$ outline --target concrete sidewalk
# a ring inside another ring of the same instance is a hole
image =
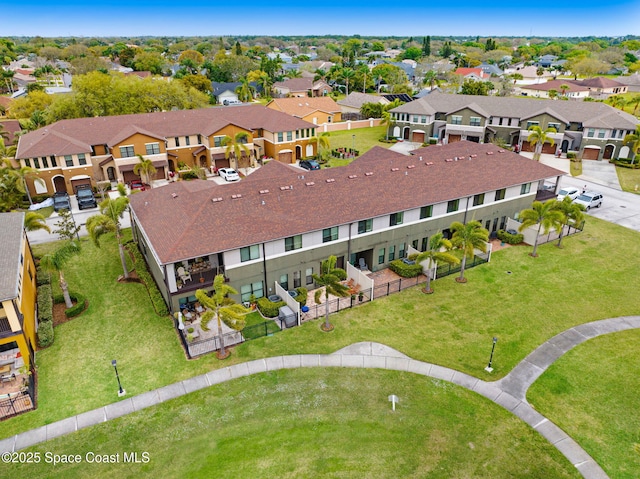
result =
[[[580,325],[558,334],[544,343],[530,354],[505,377],[495,382],[487,382],[449,368],[412,359],[402,353],[382,344],[369,342],[357,343],[328,355],[314,354],[271,357],[238,364],[220,369],[151,391],[26,432],[0,440],[0,452],[14,452],[61,436],[88,427],[138,411],[213,385],[244,376],[278,370],[305,367],[331,367],[378,368],[412,373],[448,381],[480,394],[513,413],[543,436],[567,458],[585,479],[604,479],[608,477],[602,468],[570,437],[561,429],[531,407],[526,400],[526,391],[545,370],[567,351],[587,340],[605,334],[633,329],[640,329],[640,316],[633,316],[608,319]]]

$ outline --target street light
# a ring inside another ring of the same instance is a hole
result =
[[[493,343],[490,357],[488,365],[485,369],[487,372],[491,373],[493,370],[492,365],[492,361],[495,348],[498,339],[497,337],[493,337]]]
[[[354,133],[352,136],[352,157],[355,157],[355,139],[356,135]]]
[[[119,376],[115,359],[114,358],[111,362],[111,363],[114,368],[119,388],[118,395],[120,397],[125,396],[126,392],[122,387]]]

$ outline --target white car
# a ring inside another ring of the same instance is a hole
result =
[[[240,176],[238,174],[234,169],[230,168],[220,168],[218,171],[219,175],[228,182],[231,181],[236,181],[240,180]]]
[[[592,191],[588,191],[578,196],[574,202],[577,204],[583,205],[587,211],[591,208],[598,208],[601,206],[603,199],[603,195],[600,193]]]
[[[572,187],[567,187],[562,189],[561,189],[557,196],[557,200],[561,201],[567,196],[571,198],[571,200],[575,200],[580,194],[580,190],[576,188]]]

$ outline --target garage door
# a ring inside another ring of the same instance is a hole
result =
[[[76,191],[79,185],[87,185],[91,186],[91,180],[88,178],[85,179],[71,180],[71,182],[73,194],[75,194]]]
[[[557,147],[557,146],[554,142],[554,145],[548,144],[550,143],[545,143],[543,146],[542,153],[549,154],[555,154]]]
[[[584,148],[582,158],[585,160],[597,160],[599,155],[600,150],[595,148]]]
[[[424,143],[425,139],[425,133],[423,132],[413,132],[413,137],[412,141],[415,142]]]
[[[449,135],[448,139],[448,143],[458,142],[461,141],[461,135]]]
[[[283,152],[278,154],[278,161],[285,163],[291,164],[293,161],[293,152]]]
[[[123,179],[125,184],[129,184],[131,181],[140,180],[140,176],[133,173],[133,171],[124,171],[123,174]]]
[[[215,162],[215,167],[219,169],[220,168],[230,168],[230,159],[227,159],[223,158],[221,159],[216,159]]]
[[[532,145],[527,141],[523,141],[522,143],[522,147],[521,151],[532,152],[534,151],[534,149]]]

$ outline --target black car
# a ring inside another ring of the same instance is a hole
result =
[[[320,167],[319,163],[315,160],[301,160],[299,164],[299,166],[305,169],[310,170],[318,170],[321,168]]]
[[[92,208],[97,207],[97,202],[94,195],[91,185],[79,185],[76,190],[76,196],[78,204],[79,209]]]
[[[71,205],[69,195],[65,192],[56,192],[53,196],[53,201],[54,211],[59,211],[64,209],[71,211]]]

